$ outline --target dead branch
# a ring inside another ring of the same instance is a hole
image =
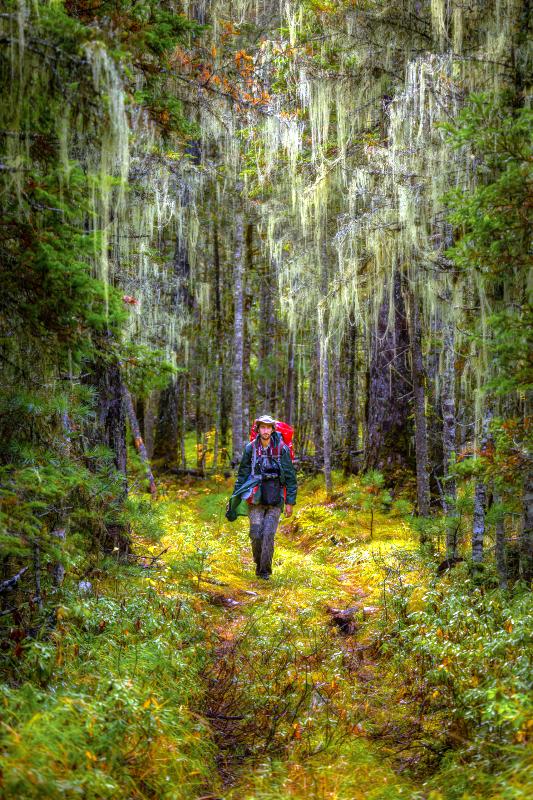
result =
[[[13,590],[22,577],[28,569],[28,567],[24,567],[19,573],[7,580],[1,583],[0,584],[0,594],[6,593]]]

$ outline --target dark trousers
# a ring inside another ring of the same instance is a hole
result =
[[[257,575],[270,575],[272,572],[272,564],[274,549],[274,540],[280,517],[281,511],[281,507],[271,506],[260,505],[251,505],[249,510],[250,526],[250,537]]]

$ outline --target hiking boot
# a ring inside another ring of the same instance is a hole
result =
[[[260,573],[256,573],[258,577],[264,580],[270,580],[271,576],[270,574],[266,573],[262,573],[258,572]]]

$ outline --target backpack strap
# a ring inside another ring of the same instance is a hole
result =
[[[252,444],[252,459],[251,474],[254,478],[255,476],[255,469],[257,462],[257,438]]]

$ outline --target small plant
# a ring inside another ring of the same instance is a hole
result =
[[[348,495],[350,502],[357,508],[370,514],[370,539],[373,539],[374,519],[375,512],[382,512],[388,509],[392,501],[391,493],[384,486],[385,480],[383,474],[377,470],[369,470],[360,480],[360,486],[353,489]]]
[[[192,552],[179,564],[179,572],[185,577],[196,582],[196,588],[200,591],[201,581],[206,579],[207,575],[211,571],[213,560],[212,556],[214,552],[213,548],[202,547],[198,547]]]

